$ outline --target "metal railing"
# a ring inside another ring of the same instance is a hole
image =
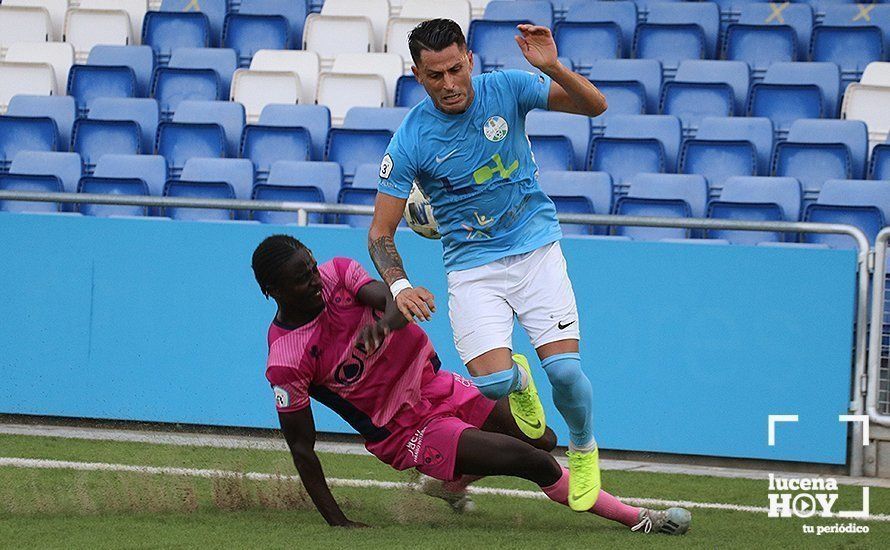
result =
[[[890,242],[890,228],[884,228],[877,236],[875,246],[875,260],[872,288],[871,321],[869,340],[869,351],[867,371],[866,411],[871,421],[883,426],[890,426],[890,387],[890,383],[887,379],[890,374],[890,368],[887,363],[890,344],[883,343],[885,326],[890,330],[890,324],[885,325],[884,320],[886,297],[885,299],[887,268],[886,263],[888,242]],[[882,375],[885,388],[881,389]]]
[[[662,228],[713,229],[791,233],[839,234],[853,238],[857,244],[857,270],[858,276],[855,327],[854,374],[849,412],[856,415],[866,414],[866,390],[877,378],[867,377],[866,363],[869,279],[874,259],[867,237],[860,229],[852,225],[799,222],[762,222],[690,218],[663,218],[586,214],[559,214],[560,223],[590,225],[658,227]],[[373,215],[373,206],[316,203],[168,197],[10,191],[0,191],[0,200],[121,205],[153,207],[176,207],[258,211],[263,210],[297,212],[297,225],[307,225],[309,213],[323,213],[365,215]],[[850,476],[861,476],[864,468],[864,455],[862,446],[854,443],[850,448]],[[852,426],[852,442],[862,441],[863,423],[855,422]],[[881,231],[886,244],[890,231]]]

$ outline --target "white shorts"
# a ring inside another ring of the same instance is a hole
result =
[[[456,348],[464,364],[486,352],[499,348],[512,348],[513,320],[515,316],[528,335],[533,347],[565,339],[580,339],[579,322],[575,298],[559,242],[554,242],[525,254],[509,256],[482,266],[448,273],[449,313]]]

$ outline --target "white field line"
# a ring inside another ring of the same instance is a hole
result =
[[[280,479],[286,480],[299,481],[299,476],[250,472],[244,473],[226,470],[144,466],[106,463],[62,461],[56,460],[0,457],[0,467],[12,467],[30,469],[64,469],[69,470],[126,472],[145,474],[213,478],[242,477],[249,480],[264,481]],[[638,506],[655,506],[666,507],[677,506],[687,508],[710,509],[766,514],[769,510],[765,507],[747,506],[731,504],[629,497],[618,497],[621,501]],[[403,482],[391,482],[372,480],[327,478],[328,484],[333,487],[390,489],[412,489],[414,484]],[[471,486],[467,489],[471,494],[504,496],[529,499],[548,500],[545,494],[532,491]],[[890,515],[874,514],[860,520],[890,522]]]

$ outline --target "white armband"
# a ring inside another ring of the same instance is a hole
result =
[[[413,288],[413,287],[407,278],[400,278],[390,285],[390,291],[394,299],[400,292],[406,289]]]

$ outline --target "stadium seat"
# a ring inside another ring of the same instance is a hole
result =
[[[256,173],[256,178],[259,183],[265,181],[273,163],[282,160],[303,160],[308,161],[310,157],[311,139],[308,130],[302,127],[247,125],[244,130],[241,145],[240,156],[245,159],[249,158],[253,163]]]
[[[623,54],[621,29],[615,23],[603,22],[598,23],[586,22],[567,22],[563,21],[556,24],[554,31],[555,42],[560,55],[570,58],[573,69],[586,76],[589,72],[591,65],[598,59],[612,59],[621,58]]]
[[[325,202],[321,190],[313,186],[280,186],[265,184],[258,184],[253,191],[253,199],[259,201],[294,202],[312,202],[321,203]],[[298,212],[257,210],[252,213],[252,218],[260,223],[281,225],[296,224],[298,220]],[[325,214],[321,213],[308,213],[307,219],[309,223],[317,224],[324,223]]]
[[[716,141],[747,141],[753,145],[757,154],[757,174],[767,176],[771,169],[771,159],[773,148],[773,127],[771,122],[768,118],[748,117],[727,117],[723,118],[707,117],[702,120],[696,139]]]
[[[42,96],[16,95],[12,99],[7,110],[7,115],[34,117],[49,117],[54,120],[57,126],[59,138],[59,149],[66,151],[70,148],[72,127],[76,116],[76,106],[73,98],[69,96]]]
[[[132,120],[121,121],[82,119],[77,119],[74,124],[72,134],[72,151],[80,154],[84,165],[84,174],[91,175],[95,166],[101,156],[107,154],[139,154],[141,150],[141,131],[138,124]]]
[[[82,175],[82,162],[78,153],[41,151],[22,151],[16,154],[9,169],[10,173],[18,174],[54,176],[59,178],[63,185],[63,191],[73,193],[77,191],[78,182]]]
[[[338,203],[356,205],[373,206],[377,193],[377,189],[357,189],[349,187],[345,187],[339,192]],[[347,214],[340,214],[337,221],[342,224],[346,224],[351,227],[368,228],[373,217],[369,215]]]
[[[130,120],[136,122],[140,127],[142,139],[140,149],[142,151],[149,152],[153,150],[154,141],[159,121],[159,108],[156,100],[149,98],[98,98],[93,101],[89,114],[89,119],[102,120]]]
[[[78,0],[78,7],[86,9],[101,10],[120,10],[127,13],[130,24],[130,29],[129,31],[131,39],[128,44],[139,45],[143,23],[143,19],[148,9],[148,0]]]
[[[882,87],[890,87],[890,62],[872,62],[867,65],[860,82],[862,85],[866,85]]]
[[[52,118],[41,116],[7,116],[0,116],[0,171],[8,171],[10,165],[17,154],[23,151],[55,151],[59,149],[58,132],[56,124]]]
[[[483,19],[494,21],[517,21],[526,20],[535,25],[553,27],[553,9],[551,3],[547,0],[492,0],[485,7]]]
[[[167,179],[167,167],[165,159],[158,155],[129,155],[107,154],[100,157],[94,171],[93,175],[99,177],[127,178],[138,177],[144,181],[151,196],[163,196],[164,186]]]
[[[681,139],[681,128],[679,120],[675,117],[667,115],[626,115],[613,117],[605,129],[604,137],[637,140],[655,139],[663,145],[665,168],[669,172],[675,172]],[[600,170],[599,168],[591,167],[592,170]],[[615,174],[612,175],[615,180]]]
[[[825,184],[816,202],[806,207],[803,220],[816,223],[831,223],[853,225],[862,230],[869,239],[869,243],[873,245],[877,234],[885,224],[885,214],[890,206],[890,193],[884,184],[873,181],[851,180],[847,181],[829,180]],[[844,235],[824,234],[803,234],[803,241],[809,243],[825,244],[832,248],[857,248],[854,238]]]
[[[107,177],[85,176],[79,181],[78,193],[97,194],[149,196],[147,185],[141,178],[113,178]],[[98,217],[127,216],[148,216],[148,208],[144,206],[80,203],[77,210],[84,215]]]
[[[402,59],[398,54],[384,53],[345,53],[336,56],[332,68],[332,72],[337,73],[365,75],[378,75],[385,81],[387,94],[385,106],[390,107],[394,105],[395,90],[397,82],[403,71],[403,64]]]
[[[850,3],[827,6],[822,23],[823,25],[848,27],[861,26],[877,27],[882,30],[885,49],[890,48],[890,6],[877,2],[850,2]],[[863,85],[869,83],[863,81]]]
[[[311,14],[307,17],[304,29],[304,50],[317,52],[320,60],[320,66],[322,70],[329,70],[336,56],[343,53],[365,53],[373,51],[374,36],[371,22],[365,17],[328,16]]]
[[[529,134],[528,137],[536,166],[540,170],[574,170],[574,165],[572,143],[567,137],[559,135],[550,135],[542,136]]]
[[[569,8],[565,17],[565,22],[613,23],[618,26],[622,34],[622,52],[628,56],[632,50],[633,40],[638,19],[637,6],[631,1],[614,0],[616,1],[595,1],[575,2]]]
[[[889,182],[853,179],[855,180],[832,180],[826,181],[816,204],[827,204],[839,206],[869,206],[878,208],[885,220],[890,216],[890,187]]]
[[[156,143],[156,153],[166,158],[168,168],[168,172],[172,179],[178,179],[183,167],[188,160],[194,158],[225,158],[226,144],[225,133],[220,125],[212,123],[193,123],[163,122],[159,125]]]
[[[706,50],[704,32],[700,26],[693,24],[657,24],[643,23],[638,26],[634,40],[634,57],[640,59],[654,59],[661,62],[664,76],[667,80],[672,79],[681,61],[688,59],[704,59]]]
[[[238,56],[240,67],[247,68],[256,52],[262,49],[274,49],[281,50],[288,49],[289,39],[289,24],[286,18],[279,15],[255,15],[230,12],[226,17],[223,28],[223,47],[234,49]]]
[[[482,17],[484,13],[484,9],[490,0],[470,0],[472,19],[478,19]]]
[[[7,48],[11,45],[18,42],[48,42],[54,34],[49,14],[44,8],[36,7],[9,6],[3,3],[0,7],[0,59],[5,53]]]
[[[59,42],[63,40],[63,36],[65,16],[69,5],[68,0],[4,0],[3,5],[4,8],[17,7],[38,8],[42,8],[46,9],[51,21],[52,29],[52,33],[49,37],[49,41]],[[31,28],[28,29],[22,28],[16,30],[26,32],[33,32],[40,29],[40,24],[37,29]],[[6,29],[2,29],[0,35],[6,37]],[[40,21],[39,17],[35,21]]]
[[[181,48],[205,48],[210,45],[211,25],[205,13],[195,12],[175,12],[161,11],[159,12],[148,12],[145,17],[142,35],[142,43],[151,46],[156,54],[158,62],[162,66],[168,63],[174,50]]]
[[[210,40],[208,46],[213,47],[220,47],[221,41],[223,22],[228,10],[228,0],[201,0],[198,3],[193,0],[162,0],[160,8],[161,12],[173,12],[184,13],[199,12],[206,16],[209,22],[210,34],[209,36]]]
[[[329,134],[325,155],[325,161],[339,162],[343,171],[344,184],[350,184],[358,165],[369,163],[378,165],[383,157],[392,136],[391,132],[384,130],[361,130],[338,128],[332,128]]]
[[[702,60],[689,60],[681,62],[675,78],[676,82],[695,83],[721,83],[729,85],[733,92],[734,101],[733,106],[733,113],[737,116],[742,116],[745,112],[749,89],[750,79],[749,67],[743,62]]]
[[[738,22],[747,25],[774,26],[787,26],[794,30],[796,38],[796,50],[801,59],[805,56],[809,49],[814,18],[812,8],[805,3],[777,2],[772,3],[764,2],[754,2],[742,5]]]
[[[309,51],[260,50],[255,54],[250,66],[250,70],[286,72],[292,72],[298,76],[301,88],[299,103],[307,105],[314,104],[317,92],[318,74],[320,70],[320,61],[318,56],[315,52]]]
[[[653,199],[642,197],[634,197],[622,196],[616,201],[615,214],[621,216],[672,218],[690,217],[688,204],[684,200],[674,199]],[[615,226],[612,234],[636,240],[664,240],[689,238],[691,234],[688,229],[678,228],[664,228],[629,226]]]
[[[373,47],[370,51],[383,51],[384,39],[387,23],[390,13],[388,0],[325,0],[321,12],[321,16],[355,16],[368,18],[373,30]],[[337,39],[344,39],[341,35]]]
[[[832,62],[838,65],[841,71],[841,84],[843,90],[850,83],[859,81],[866,66],[871,62],[880,60],[884,57],[883,36],[881,30],[876,27],[846,27],[824,26],[820,25],[814,28],[810,53],[810,58],[814,61],[821,61]]]
[[[230,158],[193,158],[186,161],[180,176],[181,180],[196,182],[226,182],[231,186],[238,200],[250,200],[254,183],[254,170],[253,165],[248,159]]]
[[[89,112],[93,102],[99,98],[133,98],[137,96],[137,83],[135,74],[131,68],[123,66],[75,65],[70,69],[67,87],[67,93],[74,98],[80,115],[82,116]]]
[[[322,192],[326,203],[336,203],[339,191],[342,186],[342,171],[340,165],[334,162],[277,161],[272,165],[267,182],[271,185],[282,186],[313,186],[319,188]]]
[[[380,163],[364,163],[357,166],[352,180],[350,184],[352,188],[378,189]]]
[[[762,80],[769,66],[777,62],[792,62],[798,60],[797,40],[796,33],[792,27],[785,25],[772,26],[768,25],[729,24],[724,40],[723,57],[728,60],[733,60],[747,63],[751,68],[752,78],[757,81]]]
[[[123,46],[133,43],[131,33],[130,18],[126,11],[120,10],[100,10],[72,8],[67,11],[65,26],[65,41],[72,44],[75,50],[75,58],[78,63],[84,62],[92,48],[96,45],[119,45]]]
[[[619,198],[616,204],[616,214],[621,215],[670,217],[688,216],[701,218],[705,216],[707,200],[707,184],[702,176],[694,175],[660,174],[638,174],[632,179],[626,196]],[[620,236],[627,236],[637,240],[651,240],[671,238],[684,238],[690,236],[690,231],[683,229],[663,228],[630,227],[617,226],[614,233]]]
[[[299,79],[294,73],[286,72],[260,71],[247,69],[238,69],[234,74],[230,100],[239,102],[244,105],[248,123],[252,123],[257,121],[264,107],[270,104],[294,104],[298,103],[301,91]]]
[[[223,101],[207,101],[185,100],[180,103],[172,118],[173,122],[194,123],[215,123],[220,125],[225,132],[227,145],[227,156],[234,158],[238,156],[240,148],[242,134],[246,123],[244,107],[240,103]]]
[[[584,214],[588,215],[594,213],[594,208],[591,202],[588,198],[581,196],[553,196],[551,198],[558,214]],[[593,233],[590,225],[570,223],[561,223],[561,228],[564,235],[568,236],[589,235]]]
[[[592,214],[612,214],[612,181],[610,176],[603,172],[559,171],[540,171],[538,178],[541,189],[551,197],[584,197],[592,206]],[[607,233],[607,228],[603,226],[592,226],[592,234],[603,235]],[[564,229],[571,226],[563,226]]]
[[[9,174],[0,174],[0,191],[39,192],[47,193],[62,192],[63,188],[60,179],[54,176]],[[36,213],[59,212],[61,208],[59,203],[4,200],[0,202],[0,212],[23,212]]]
[[[683,2],[675,3],[655,2],[649,4],[649,11],[646,20],[647,24],[667,25],[684,24],[694,24],[699,26],[704,34],[705,46],[704,57],[710,59],[716,59],[720,28],[720,16],[719,9],[714,2]]]
[[[173,50],[169,60],[168,66],[172,68],[201,69],[210,69],[215,71],[219,77],[221,90],[231,90],[232,77],[238,65],[237,55],[234,50],[227,48],[198,48],[184,47]]]
[[[241,0],[239,13],[261,15],[275,15],[284,16],[289,25],[289,33],[288,48],[300,47],[302,43],[303,26],[307,15],[307,3],[303,0]]]
[[[166,67],[159,67],[155,72],[152,88],[152,96],[158,101],[162,115],[166,119],[171,118],[181,101],[188,100],[197,100],[210,101],[224,99],[219,75],[213,69],[193,69]]]
[[[224,182],[195,182],[171,180],[166,183],[164,196],[209,199],[235,199],[234,192],[230,185]],[[203,208],[168,207],[163,210],[165,215],[175,220],[196,221],[226,221],[234,219],[234,214],[233,210]]]
[[[428,97],[426,92],[422,86],[413,75],[403,75],[398,80],[396,86],[395,102],[394,103],[396,107],[413,107]]]
[[[87,61],[87,65],[114,66],[128,66],[134,71],[137,85],[136,92],[137,97],[149,97],[151,82],[154,69],[154,52],[150,46],[113,46],[97,45],[91,50]]]
[[[645,112],[655,115],[658,111],[661,94],[662,82],[662,67],[659,61],[650,59],[640,60],[598,60],[593,63],[587,78],[599,85],[608,82],[639,82],[645,90],[646,108]]]
[[[877,145],[872,151],[869,169],[869,179],[876,180],[890,180],[890,142]]]
[[[527,21],[522,20],[512,21],[502,21],[472,20],[467,40],[469,49],[481,58],[481,68],[484,73],[500,68],[507,59],[515,57],[519,54],[517,45],[513,37],[519,34],[516,25]]]
[[[719,200],[728,202],[773,203],[780,206],[785,221],[795,222],[800,219],[802,208],[802,192],[800,184],[795,178],[785,177],[733,177],[726,180],[720,195]],[[793,236],[789,235],[787,241]]]
[[[768,69],[763,82],[755,83],[752,87],[748,108],[749,116],[766,116],[772,120],[776,129],[780,134],[787,130],[795,120],[803,118],[835,118],[837,113],[840,76],[837,64],[823,62],[775,63]]]
[[[681,149],[679,163],[679,172],[685,174],[699,174],[706,178],[713,194],[719,192],[727,178],[734,176],[755,176],[757,172],[757,153],[754,145],[748,141],[710,140],[697,138],[684,141]]]
[[[773,162],[773,175],[795,177],[801,183],[805,201],[811,202],[818,196],[825,181],[832,179],[849,179],[852,175],[852,163],[850,149],[844,143],[800,143],[792,141],[783,141],[776,144]]]
[[[666,156],[663,145],[658,139],[648,138],[595,137],[591,142],[590,151],[588,158],[588,170],[608,172],[614,181],[616,194],[623,194],[631,178],[639,173],[665,172]]]
[[[402,6],[400,13],[400,18],[424,19],[446,18],[457,22],[466,36],[468,31],[471,19],[471,8],[470,3],[466,0],[405,0]]]
[[[733,114],[734,104],[734,93],[729,84],[722,82],[689,82],[677,80],[665,82],[662,93],[660,112],[667,115],[673,115],[679,118],[682,124],[685,135],[690,136],[695,134],[702,118],[707,117],[728,117]]]
[[[403,62],[403,72],[409,74],[413,62],[408,45],[408,35],[417,25],[424,21],[424,19],[418,18],[394,17],[390,17],[387,27],[385,39],[384,51],[388,53],[400,55]]]
[[[525,130],[528,135],[545,136],[566,136],[571,142],[573,153],[573,164],[576,169],[582,169],[586,164],[586,158],[589,145],[591,130],[591,119],[585,116],[559,112],[534,109],[526,115]]]
[[[382,108],[360,107],[352,107],[347,113],[342,128],[353,129],[384,130],[395,133],[410,109],[402,107],[386,107]]]
[[[5,112],[13,97],[17,95],[29,95],[48,96],[52,94],[56,87],[52,65],[41,63],[14,63],[0,62],[0,113]]]
[[[604,94],[608,100],[608,108],[606,112],[591,119],[592,131],[599,136],[611,117],[617,115],[634,115],[645,114],[647,100],[645,87],[639,81],[599,81],[595,83],[600,92]]]
[[[331,125],[331,118],[329,110],[323,105],[273,105],[265,107],[260,115],[259,124],[265,126],[302,127],[308,130],[311,138],[311,159],[318,161],[323,160],[329,132]]]
[[[869,138],[872,143],[880,143],[886,140],[890,134],[890,110],[886,109],[886,105],[890,102],[890,87],[858,84],[854,83],[849,85],[844,96],[841,116],[846,119],[863,121],[868,125]]]
[[[868,138],[866,125],[862,121],[846,120],[799,120],[793,124],[788,135],[788,142],[807,143],[838,143],[846,145],[851,155],[852,179],[861,179],[865,178],[868,150]]]
[[[5,61],[9,63],[26,63],[49,64],[53,69],[55,86],[52,95],[65,95],[69,70],[74,61],[74,51],[72,45],[65,43],[44,42],[36,43],[31,42],[27,43],[12,43],[6,51]]]
[[[730,202],[720,200],[709,203],[708,212],[708,217],[714,219],[755,222],[778,222],[783,221],[783,212],[779,205],[772,203]],[[706,235],[710,238],[723,240],[735,245],[757,245],[761,243],[785,242],[782,234],[776,232],[760,231],[707,229]]]
[[[319,77],[317,103],[327,106],[331,112],[332,126],[340,126],[350,108],[359,106],[370,107],[383,107],[387,105],[387,94],[385,81],[379,75],[358,75],[322,72]]]

